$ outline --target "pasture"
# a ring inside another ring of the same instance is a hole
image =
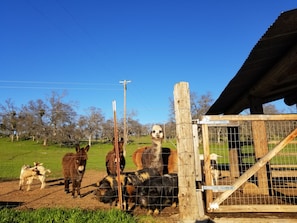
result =
[[[0,138],[0,166],[1,170],[0,175],[0,180],[2,181],[19,178],[20,168],[25,164],[33,165],[33,162],[41,162],[52,171],[51,176],[55,178],[62,177],[62,165],[61,165],[63,154],[70,152],[75,152],[75,147],[68,148],[52,145],[44,147],[42,144],[29,140],[11,142],[9,138]],[[86,170],[106,171],[105,164],[105,156],[113,147],[112,142],[93,142],[88,153],[88,158]],[[134,171],[136,168],[132,160],[132,153],[138,148],[145,145],[151,145],[151,140],[149,136],[145,137],[128,139],[131,141],[126,147],[126,164],[125,171]],[[175,148],[175,146],[170,142],[164,142],[164,146]],[[87,145],[87,142],[81,142],[79,145],[83,147]]]
[[[96,211],[76,209],[71,210],[67,209],[58,209],[54,208],[52,209],[43,208],[33,211],[19,211],[8,209],[0,209],[0,217],[1,215],[0,222],[3,223],[7,223],[16,222],[20,223],[35,222],[49,222],[56,223],[64,222],[83,223],[87,222],[91,223],[99,222],[103,223],[116,222],[131,223],[142,222],[125,213],[115,209],[108,212],[104,211]]]
[[[64,189],[62,175],[62,157],[69,152],[75,152],[75,148],[64,148],[52,145],[45,147],[41,144],[29,140],[16,142],[10,142],[9,138],[0,138],[0,167],[2,171],[0,173],[1,189],[0,198],[1,204],[14,205],[15,209],[0,209],[0,215],[4,217],[0,222],[9,222],[14,215],[27,222],[28,219],[34,222],[34,218],[47,223],[49,218],[53,222],[60,222],[59,220],[66,218],[65,222],[80,222],[73,219],[72,216],[79,216],[83,213],[85,216],[84,222],[144,222],[148,223],[161,222],[168,222],[167,219],[172,213],[170,209],[161,216],[156,219],[151,216],[146,216],[144,211],[135,212],[136,216],[131,216],[121,212],[113,211],[108,204],[104,204],[95,199],[92,193],[96,188],[95,183],[106,175],[105,160],[105,156],[113,147],[112,142],[94,142],[89,151],[86,172],[82,182],[82,198],[74,199],[64,193]],[[40,184],[37,180],[32,186],[31,191],[22,191],[18,190],[18,185],[20,170],[21,166],[25,164],[33,165],[34,161],[43,162],[45,167],[51,169],[52,173],[47,177],[47,185],[44,190],[40,190]],[[151,140],[149,136],[140,138],[131,139],[126,148],[127,152],[126,157],[126,166],[125,171],[135,171],[136,168],[132,160],[132,154],[136,149],[145,145],[151,145]],[[171,141],[163,144],[168,147],[175,148]],[[83,147],[88,144],[83,142],[79,145]]]

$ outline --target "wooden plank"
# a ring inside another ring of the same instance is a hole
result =
[[[210,162],[210,158],[209,153],[210,155],[209,138],[208,125],[202,124],[202,133],[203,141],[204,159],[204,165],[203,169],[205,177],[205,181],[206,185],[211,185],[212,183],[211,177]],[[207,190],[206,193],[206,203],[208,203],[212,201],[213,199],[213,193],[211,190]]]
[[[230,168],[230,177],[234,178],[238,178],[240,175],[239,167],[238,156],[238,149],[234,148],[230,149],[229,148],[229,152]]]
[[[271,164],[271,168],[273,169],[278,168],[283,168],[288,169],[293,168],[297,168],[297,165],[295,164]]]
[[[260,169],[279,152],[291,141],[297,136],[297,127],[274,148],[270,151],[256,163],[238,178],[233,185],[232,185],[235,189],[226,191],[216,198],[213,202],[209,204],[209,209],[215,209],[235,191],[245,182]]]
[[[297,171],[295,170],[273,170],[271,173],[272,178],[281,177],[297,177]]]
[[[212,213],[225,213],[230,212],[228,213],[245,212],[296,212],[296,205],[270,205],[264,204],[266,205],[222,205],[218,208],[220,209],[213,210]]]
[[[280,218],[275,218],[271,217],[267,218],[253,218],[255,217],[247,218],[227,218],[223,217],[225,218],[215,218],[213,219],[215,223],[252,223],[250,222],[257,223],[297,223],[297,221],[296,219]]]
[[[205,215],[204,210],[205,209],[197,204],[203,202],[198,202],[196,194],[195,168],[193,134],[192,125],[192,121],[190,107],[190,95],[189,86],[187,82],[180,82],[174,86],[174,104],[176,124],[176,137],[177,141],[178,163],[178,173],[179,195],[178,194],[179,201],[180,221],[187,221],[196,220],[198,216],[200,218],[204,218]]]
[[[196,177],[196,181],[202,181],[202,172],[201,163],[199,157],[200,157],[199,152],[199,142],[198,129],[198,125],[196,124],[192,124],[193,134],[194,151],[195,157],[195,167]]]
[[[232,121],[251,121],[255,120],[272,121],[284,121],[297,120],[297,115],[295,114],[283,114],[279,115],[214,115],[202,116],[201,122],[202,121],[206,120],[207,121],[225,121],[223,120]]]
[[[230,176],[234,178],[238,178],[240,176],[239,161],[239,152],[241,145],[240,143],[239,130],[238,126],[235,126],[231,127],[227,127],[228,135],[228,144],[229,152],[230,170]]]
[[[256,160],[260,159],[261,158],[266,154],[268,153],[267,136],[265,124],[265,122],[261,120],[259,121],[252,121],[252,129],[254,146],[255,152],[255,156]],[[257,178],[259,191],[260,193],[265,195],[269,195],[269,190],[268,179],[267,175],[266,166],[263,166],[262,168],[258,170],[257,174]]]
[[[195,165],[196,181],[201,182],[202,180],[202,172],[201,163],[199,157],[199,142],[198,129],[198,125],[196,124],[192,124],[193,134],[193,138],[195,159]],[[201,212],[201,216],[203,216],[205,212],[204,208],[205,206],[203,200],[203,196],[201,188],[202,187],[198,188],[197,187],[196,194],[197,198],[198,206],[202,210],[198,211]]]

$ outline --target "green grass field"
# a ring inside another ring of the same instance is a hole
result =
[[[33,162],[41,162],[52,171],[51,176],[54,177],[62,177],[62,170],[61,161],[65,153],[71,152],[75,152],[75,148],[62,148],[58,146],[44,146],[41,144],[31,140],[11,142],[9,138],[0,138],[0,180],[18,179],[22,165],[26,164],[33,165]],[[88,156],[87,169],[102,171],[105,171],[105,157],[108,151],[114,148],[111,143],[94,143],[89,150]],[[138,148],[147,145],[151,145],[151,140],[149,136],[145,137],[128,139],[131,141],[126,147],[126,164],[125,171],[130,171],[137,170],[132,160],[132,153]],[[171,142],[170,142],[163,142],[164,147],[176,148]],[[82,148],[88,144],[83,142],[79,144]]]
[[[58,146],[48,146],[44,147],[42,144],[34,142],[30,140],[25,141],[11,142],[9,138],[0,138],[0,181],[18,179],[22,165],[27,164],[33,165],[33,162],[41,162],[52,171],[51,176],[57,178],[62,177],[62,170],[61,161],[65,153],[71,152],[75,152],[75,148],[62,148]],[[4,208],[0,208],[0,223],[5,222],[16,222],[20,223],[31,222],[87,222],[91,223],[100,222],[127,222],[150,223],[160,222],[151,216],[132,216],[124,212],[117,210],[104,211],[96,210],[96,211],[76,209],[49,208],[47,209],[43,208],[34,210],[22,211]],[[105,156],[114,146],[110,143],[94,143],[90,148],[88,156],[87,169],[102,171],[105,171]],[[126,166],[125,171],[130,171],[137,170],[132,160],[132,153],[138,148],[147,145],[151,145],[151,140],[149,136],[148,137],[134,138],[128,139],[132,142],[126,146]],[[176,147],[170,142],[164,142],[164,146],[172,148]],[[83,147],[87,145],[87,143],[81,143],[80,146]]]
[[[0,222],[3,223],[8,223],[15,222],[19,223],[36,222],[45,222],[58,223],[62,222],[75,223],[83,223],[87,222],[91,223],[95,222],[106,223],[114,222],[133,223],[140,222],[134,217],[124,212],[118,210],[104,211],[97,210],[95,211],[75,209],[47,209],[43,208],[41,209],[26,211],[21,211],[9,209],[0,209],[0,217],[1,215]]]

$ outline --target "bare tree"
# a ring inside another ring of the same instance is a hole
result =
[[[47,105],[40,98],[35,101],[32,100],[28,102],[28,105],[24,106],[23,107],[21,111],[24,115],[24,123],[26,123],[28,135],[32,137],[33,141],[36,139],[37,140],[43,140],[43,144],[46,145],[47,135],[48,124],[47,113],[49,109]]]
[[[267,103],[269,104],[264,104],[263,106],[263,110],[264,114],[271,115],[276,114],[280,114],[281,112],[277,109],[275,105],[273,104]]]
[[[197,93],[191,93],[190,97],[191,101],[191,107],[192,119],[197,119],[201,118],[202,115],[205,115],[209,108],[211,107],[213,100],[212,96],[210,92],[206,92],[208,93],[202,95],[199,97],[195,94]]]
[[[112,119],[108,119],[107,121],[102,124],[103,129],[102,134],[102,138],[105,139],[109,140],[111,141],[114,135],[114,123]]]
[[[14,141],[14,136],[16,136],[18,135],[17,126],[17,113],[18,109],[15,105],[13,101],[10,98],[6,100],[4,105],[0,104],[2,126],[8,131],[11,138],[11,141]]]
[[[75,125],[74,126],[76,116],[76,112],[74,111],[72,106],[68,103],[66,103],[62,102],[62,97],[63,99],[64,95],[60,95],[55,92],[53,92],[51,97],[49,99],[49,108],[48,112],[49,122],[49,128],[47,129],[47,133],[46,133],[51,140],[52,142],[57,143],[63,144],[64,143],[69,143],[69,141],[73,141],[72,135],[73,135],[71,131],[70,130],[74,131]]]
[[[102,131],[103,129],[102,125],[104,121],[105,118],[104,117],[102,114],[101,109],[93,107],[89,107],[88,111],[86,116],[81,116],[79,119],[78,124],[81,134],[87,136],[89,143],[90,146],[91,144],[92,138],[95,136],[102,135]]]
[[[192,119],[198,119],[207,112],[211,105],[213,101],[213,99],[211,93],[209,92],[198,97],[198,96],[195,92],[191,92],[190,95],[191,111]],[[166,125],[166,131],[167,137],[171,137],[169,138],[175,137],[175,119],[174,102],[172,98],[169,98],[170,103],[169,104],[169,110],[170,108],[169,115],[169,120],[167,124]]]

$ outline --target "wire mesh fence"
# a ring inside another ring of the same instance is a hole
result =
[[[212,154],[217,154],[218,179],[215,186],[212,181],[204,183],[207,210],[214,212],[234,212],[238,211],[245,212],[295,212],[297,207],[297,140],[295,140],[297,124],[297,115],[278,115],[276,116],[232,116],[225,116],[223,121],[222,116],[208,116],[206,121],[201,121],[203,140],[209,141],[201,143],[199,147],[201,152],[206,156]],[[211,180],[215,177],[212,171],[205,171],[212,168],[211,166],[204,166],[205,179],[209,173]]]

